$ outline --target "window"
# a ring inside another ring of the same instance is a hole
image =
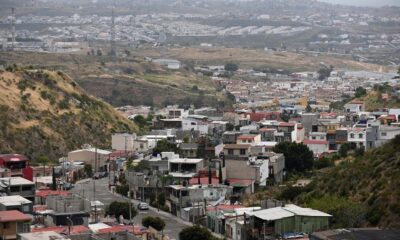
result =
[[[22,191],[31,191],[32,190],[32,186],[28,185],[29,186],[22,186]]]
[[[381,135],[382,136],[387,136],[387,133],[386,132],[382,132]]]
[[[23,226],[23,232],[25,233],[30,232],[30,224],[28,223],[24,223]]]
[[[246,149],[240,149],[240,155],[245,155],[246,153]]]
[[[355,136],[352,132],[350,135],[350,138],[354,138]]]
[[[3,228],[6,229],[8,229],[10,227],[10,223],[8,222],[4,222],[3,224]]]
[[[314,136],[312,136],[312,140],[316,140],[316,137]]]
[[[359,135],[359,138],[363,138],[363,134],[361,132]]]
[[[228,149],[228,155],[233,155],[234,153],[233,149]]]

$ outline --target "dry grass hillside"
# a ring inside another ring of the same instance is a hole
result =
[[[112,132],[123,131],[138,131],[137,126],[122,116],[108,104],[88,95],[69,77],[65,73],[45,70],[24,69],[14,66],[0,72],[0,152],[16,152],[25,154],[34,159],[42,155],[55,159],[64,155],[69,151],[78,148],[83,144],[87,143],[103,147],[109,147]]]
[[[144,60],[142,57],[127,57],[114,59],[108,56],[100,56],[72,54],[65,54],[5,52],[0,54],[0,64],[6,65],[13,63],[40,68],[44,67],[48,69],[61,70],[70,76],[87,92],[106,101],[114,106],[129,105],[138,105],[142,104],[158,106],[162,106],[168,104],[188,104],[193,103],[199,106],[207,105],[212,106],[222,106],[229,105],[229,101],[223,93],[217,91],[212,80],[208,77],[196,74],[189,69],[183,68],[177,71],[169,70],[160,66]],[[41,59],[40,63],[36,59]]]
[[[191,61],[199,63],[224,65],[224,63],[232,61],[238,63],[241,67],[256,68],[270,68],[283,69],[293,71],[317,71],[320,67],[320,63],[333,66],[338,69],[366,70],[373,71],[388,70],[387,68],[379,65],[360,62],[344,57],[338,57],[322,54],[317,56],[315,55],[290,52],[275,52],[271,53],[261,50],[217,47],[213,48],[208,48],[183,47],[179,48],[169,48],[162,52],[158,51],[153,48],[146,49],[136,53],[139,55],[154,57],[173,58],[179,59],[185,61]]]

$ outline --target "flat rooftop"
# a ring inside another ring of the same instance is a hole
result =
[[[203,159],[199,158],[201,159],[195,158],[197,159],[187,158],[177,158],[169,160],[170,163],[182,163],[195,164],[199,163],[203,161]]]
[[[19,195],[15,195],[13,196],[6,196],[0,197],[0,204],[4,205],[5,206],[14,206],[24,204],[29,204],[33,202]]]
[[[21,177],[6,177],[4,178],[0,178],[0,184],[1,186],[5,184],[5,186],[12,185],[10,186],[17,185],[34,185],[34,182],[33,182]]]

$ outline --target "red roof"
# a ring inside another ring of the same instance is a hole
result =
[[[1,155],[0,156],[0,160],[1,160],[5,162],[14,162],[23,161],[27,161],[29,160],[26,156],[18,154],[3,154]]]
[[[36,190],[36,194],[34,194],[38,197],[43,197],[45,198],[49,196],[67,196],[72,193],[67,191],[55,190],[51,190],[46,189],[37,191]]]
[[[29,221],[32,219],[29,216],[17,210],[10,210],[8,211],[0,211],[0,222],[16,222],[25,221]]]
[[[255,135],[242,135],[238,137],[238,139],[243,140],[252,140],[257,136]]]
[[[325,145],[328,144],[328,141],[320,140],[304,140],[303,143],[307,145],[308,144],[321,144]]]
[[[321,118],[326,118],[330,117],[328,118],[333,118],[337,117],[337,113],[335,112],[329,112],[331,113],[325,112],[321,112],[323,113],[320,113]]]
[[[229,181],[229,185],[234,186],[247,186],[251,185],[254,181],[255,180],[249,179],[243,179],[229,178],[228,181]]]
[[[276,129],[270,128],[261,128],[260,131],[263,132],[272,131],[276,131]]]
[[[194,185],[199,184],[198,179],[199,178],[195,177],[191,179],[190,178],[189,183],[190,185]],[[208,183],[208,177],[200,177],[200,184],[205,185],[209,184]],[[212,184],[214,185],[219,184],[219,179],[214,177],[212,177],[211,180],[212,180]]]
[[[34,205],[33,207],[33,211],[36,212],[44,211],[47,210],[47,206],[45,205]]]
[[[279,127],[294,127],[296,123],[292,122],[280,122],[279,125]]]
[[[275,120],[279,118],[280,114],[279,112],[251,112],[253,113],[248,113],[245,115],[250,115],[250,120],[253,122],[257,122],[261,121],[265,119],[266,120]],[[275,116],[273,119],[272,116]]]
[[[244,208],[244,206],[242,205],[230,205],[222,204],[220,205],[219,205],[215,207],[207,207],[207,212],[211,212],[223,210],[233,210],[239,208]]]
[[[67,234],[68,232],[68,226],[50,226],[52,227],[38,228],[34,228],[33,227],[32,232],[44,232],[53,231],[60,234],[63,233]],[[91,232],[91,231],[88,227],[81,225],[77,225],[75,226],[71,226],[70,233],[73,234],[77,234],[82,233]]]
[[[383,119],[390,120],[396,121],[396,116],[394,115],[388,115],[386,116],[382,116],[377,119],[381,120],[385,120]]]

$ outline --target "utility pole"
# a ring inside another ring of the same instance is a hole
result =
[[[95,182],[96,180],[94,176],[93,183],[93,201],[95,205],[94,221],[97,222],[97,212],[96,195],[96,186]],[[94,171],[93,171],[96,175],[97,169],[97,146],[95,146],[95,155],[94,162],[95,160],[94,167]]]
[[[131,203],[132,205],[131,200],[131,188],[129,183],[128,181],[128,186],[129,190],[128,194],[129,212],[129,224],[133,223],[132,222],[132,208]]]

